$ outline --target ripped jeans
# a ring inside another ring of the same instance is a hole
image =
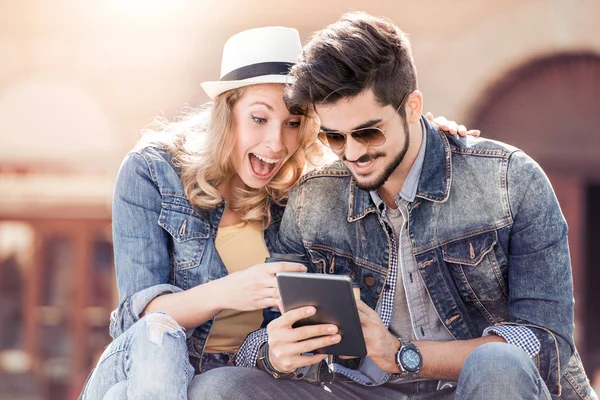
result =
[[[160,313],[149,313],[138,321],[109,345],[100,358],[96,367],[90,375],[79,398],[85,400],[116,399],[171,399],[184,400],[188,398],[187,393],[188,387],[194,375],[194,370],[189,361],[185,332],[170,316]]]

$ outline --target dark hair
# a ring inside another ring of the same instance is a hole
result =
[[[405,34],[388,19],[375,17],[362,12],[351,12],[343,15],[338,21],[315,33],[291,71],[296,83],[288,88],[287,95],[292,103],[299,104],[332,104],[343,98],[354,97],[366,89],[372,89],[377,100],[383,106],[390,104],[396,109],[406,95],[417,88],[417,78],[409,40]],[[401,106],[400,114],[405,120],[405,109]]]

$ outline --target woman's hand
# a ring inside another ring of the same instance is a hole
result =
[[[426,115],[427,119],[437,125],[440,129],[453,135],[457,134],[462,137],[469,135],[470,136],[480,136],[480,130],[467,130],[464,125],[459,125],[454,121],[448,121],[444,116],[435,117],[430,111]]]
[[[223,302],[220,308],[225,309],[232,309],[242,311],[248,311],[278,306],[279,302],[279,292],[276,277],[276,272],[306,272],[306,267],[301,264],[289,262],[275,262],[271,263],[258,264],[241,271],[235,272],[219,280]]]
[[[306,267],[301,264],[286,262],[276,262],[265,264],[258,264],[241,271],[235,272],[222,278],[210,281],[182,292],[170,293],[158,296],[148,303],[141,316],[148,312],[164,312],[176,320],[178,324],[187,329],[192,329],[213,318],[222,311],[228,309],[243,311],[249,311],[277,306],[279,302],[279,293],[275,274],[280,271],[299,272],[306,272]]]

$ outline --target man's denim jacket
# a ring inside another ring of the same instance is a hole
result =
[[[113,205],[113,236],[119,303],[118,307],[111,315],[110,333],[114,339],[138,321],[139,315],[150,301],[161,294],[179,292],[227,275],[227,271],[215,247],[216,234],[224,209],[224,201],[212,212],[203,212],[193,207],[187,199],[177,169],[166,152],[154,147],[147,146],[130,152],[122,163],[116,183]],[[212,320],[188,332],[188,346],[191,360],[196,370],[213,322]],[[272,205],[271,210],[272,217],[271,226],[263,233],[267,246],[270,251],[283,211],[283,207]]]
[[[587,398],[591,390],[573,341],[574,307],[570,258],[567,240],[567,226],[549,181],[538,165],[520,150],[495,141],[477,138],[449,138],[424,120],[427,131],[426,154],[415,200],[409,206],[409,235],[417,265],[440,319],[454,338],[464,340],[480,337],[486,327],[494,325],[521,325],[530,328],[541,343],[541,351],[534,360],[551,393],[564,399]],[[359,190],[344,165],[338,162],[307,174],[290,196],[278,237],[278,251],[307,253],[312,265],[312,272],[348,275],[361,283],[361,299],[374,309],[380,299],[389,267],[392,242],[383,220],[368,191]]]

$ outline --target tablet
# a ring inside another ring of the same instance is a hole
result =
[[[337,325],[342,338],[340,342],[317,350],[317,353],[348,356],[364,357],[367,353],[356,304],[352,289],[352,281],[348,276],[330,275],[314,273],[278,272],[276,276],[283,305],[285,311],[307,306],[312,306],[316,307],[316,313],[295,323],[294,327],[325,323]]]

